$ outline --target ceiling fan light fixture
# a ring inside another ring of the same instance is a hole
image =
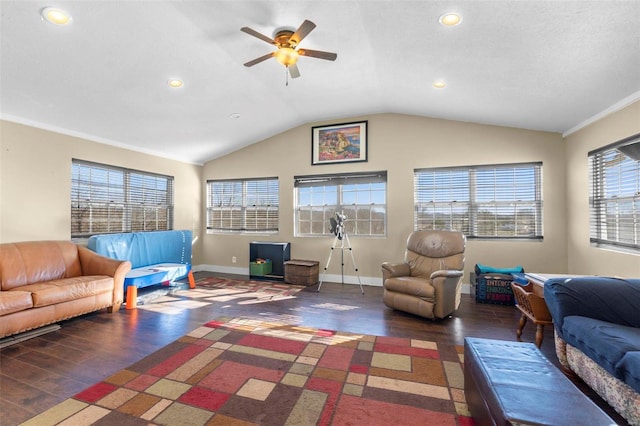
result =
[[[280,63],[286,67],[296,64],[299,56],[299,53],[295,50],[289,47],[283,47],[279,48],[275,55],[276,60]]]
[[[72,16],[63,10],[57,8],[51,7],[47,7],[41,10],[41,14],[42,18],[46,21],[55,25],[65,25],[69,24],[72,20]]]
[[[439,18],[439,23],[444,26],[449,27],[453,27],[459,25],[462,21],[462,17],[460,14],[453,12],[449,12],[442,14]]]

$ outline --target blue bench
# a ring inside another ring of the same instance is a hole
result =
[[[176,230],[174,231],[160,231],[106,234],[95,235],[89,238],[88,248],[104,256],[120,260],[127,260],[131,262],[132,269],[125,277],[124,282],[127,304],[127,308],[135,307],[135,297],[129,294],[129,288],[134,287],[137,295],[137,289],[173,281],[188,277],[191,289],[195,287],[195,283],[191,269],[191,254],[192,232],[188,230]]]

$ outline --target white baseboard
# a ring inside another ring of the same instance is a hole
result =
[[[214,265],[197,265],[192,267],[193,272],[209,272],[230,274],[239,275],[249,275],[249,268],[243,267],[233,267]]]
[[[197,265],[192,267],[193,272],[207,271],[208,272],[242,275],[249,275],[249,267],[232,267],[216,265]],[[360,276],[360,280],[363,285],[382,287],[382,277],[366,277]],[[326,274],[323,278],[320,274],[320,278],[325,282],[342,283],[342,276],[338,274]],[[358,277],[354,275],[344,275],[344,284],[350,284],[359,285]]]
[[[249,267],[232,267],[216,265],[197,265],[192,267],[194,272],[204,271],[216,273],[222,273],[249,276]],[[363,285],[382,287],[382,277],[366,277],[360,276],[360,279]],[[342,276],[338,274],[326,274],[323,278],[321,273],[320,277],[324,282],[341,283],[342,281]],[[344,284],[359,285],[358,277],[354,275],[344,275]],[[471,294],[471,284],[467,283],[462,283],[461,294]]]

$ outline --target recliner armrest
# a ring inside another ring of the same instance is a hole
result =
[[[387,279],[392,277],[407,276],[411,276],[411,270],[409,264],[404,262],[400,263],[385,262],[382,264],[383,282]]]
[[[439,271],[435,271],[430,275],[430,279],[433,280],[438,277],[451,278],[462,277],[463,275],[463,271],[459,270],[437,270]]]
[[[434,316],[442,319],[457,309],[460,303],[460,293],[459,289],[464,271],[456,270],[439,270],[434,272],[430,275],[431,283],[434,288],[435,297]]]

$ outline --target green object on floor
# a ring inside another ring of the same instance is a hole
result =
[[[267,259],[264,263],[250,262],[250,275],[255,276],[263,276],[271,274],[272,270],[272,261]]]

